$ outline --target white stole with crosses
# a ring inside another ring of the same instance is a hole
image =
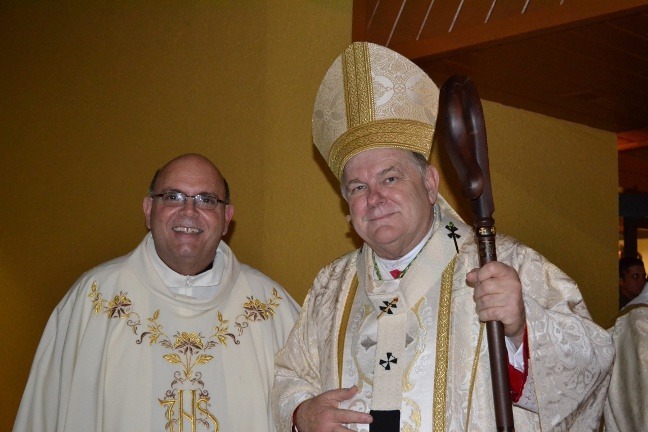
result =
[[[440,220],[437,206],[431,236],[402,279],[388,280],[376,280],[374,273],[373,252],[366,244],[362,249],[357,260],[358,291],[354,302],[354,309],[362,304],[371,304],[370,309],[364,313],[372,315],[366,319],[377,321],[377,339],[373,369],[371,400],[368,409],[378,411],[391,411],[400,410],[403,399],[403,380],[412,359],[407,358],[407,321],[408,313],[425,295],[429,306],[435,307],[439,305],[443,272],[456,255],[458,246],[469,237],[469,227],[459,219],[447,214],[444,220]],[[426,323],[426,334],[437,335],[438,320],[434,319]],[[425,367],[435,371],[435,359],[432,355]],[[346,343],[345,357],[355,350]],[[460,228],[457,232],[462,236],[458,236],[447,226]],[[349,343],[354,337],[348,333],[346,338]]]

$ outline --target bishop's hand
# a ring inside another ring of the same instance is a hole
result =
[[[475,289],[473,297],[476,304],[476,311],[481,321],[501,321],[504,327],[504,333],[519,347],[523,341],[526,316],[524,308],[521,283],[517,271],[511,267],[500,262],[492,261],[478,269],[474,269],[466,275],[467,284]]]
[[[300,404],[296,410],[295,419],[295,425],[299,432],[332,432],[351,431],[343,425],[355,423],[364,424],[371,423],[372,418],[369,414],[351,410],[339,409],[339,403],[351,399],[358,391],[358,387],[354,386],[353,387],[333,390],[328,391],[305,401]]]

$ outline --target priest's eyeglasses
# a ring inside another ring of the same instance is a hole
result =
[[[202,210],[215,210],[219,204],[227,205],[227,202],[213,196],[199,194],[191,196],[179,191],[172,191],[150,195],[151,198],[161,198],[163,205],[171,207],[180,207],[184,206],[188,198],[192,198],[196,208]]]

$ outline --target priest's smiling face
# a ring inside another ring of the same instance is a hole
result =
[[[342,181],[342,190],[348,202],[353,226],[358,235],[382,258],[397,259],[405,255],[419,243],[430,229],[433,218],[433,205],[437,199],[438,177],[437,170],[432,166],[421,167],[411,152],[406,150],[385,148],[364,151],[351,158],[345,166]]]
[[[180,206],[165,205],[161,197],[145,197],[143,204],[147,227],[151,230],[157,252],[162,261],[173,270],[184,275],[194,275],[201,272],[213,262],[219,242],[228,229],[234,210],[233,205],[218,204],[215,209],[197,209],[192,198],[187,198],[185,203]],[[168,192],[182,192],[187,196],[208,195],[222,200],[226,200],[224,180],[217,168],[207,159],[199,155],[185,155],[171,161],[160,170],[156,180],[153,195]]]

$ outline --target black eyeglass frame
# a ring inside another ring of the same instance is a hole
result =
[[[199,209],[210,210],[215,210],[221,203],[224,207],[230,204],[214,196],[205,194],[188,195],[180,191],[168,191],[148,196],[153,199],[158,198],[163,198],[162,201],[163,205],[170,207],[181,207],[185,205],[188,198],[192,199],[195,207]],[[205,207],[204,204],[199,204],[203,198],[213,199],[216,202],[213,207],[209,206]],[[171,196],[174,195],[181,199],[176,201],[166,202],[164,199],[165,196]]]

